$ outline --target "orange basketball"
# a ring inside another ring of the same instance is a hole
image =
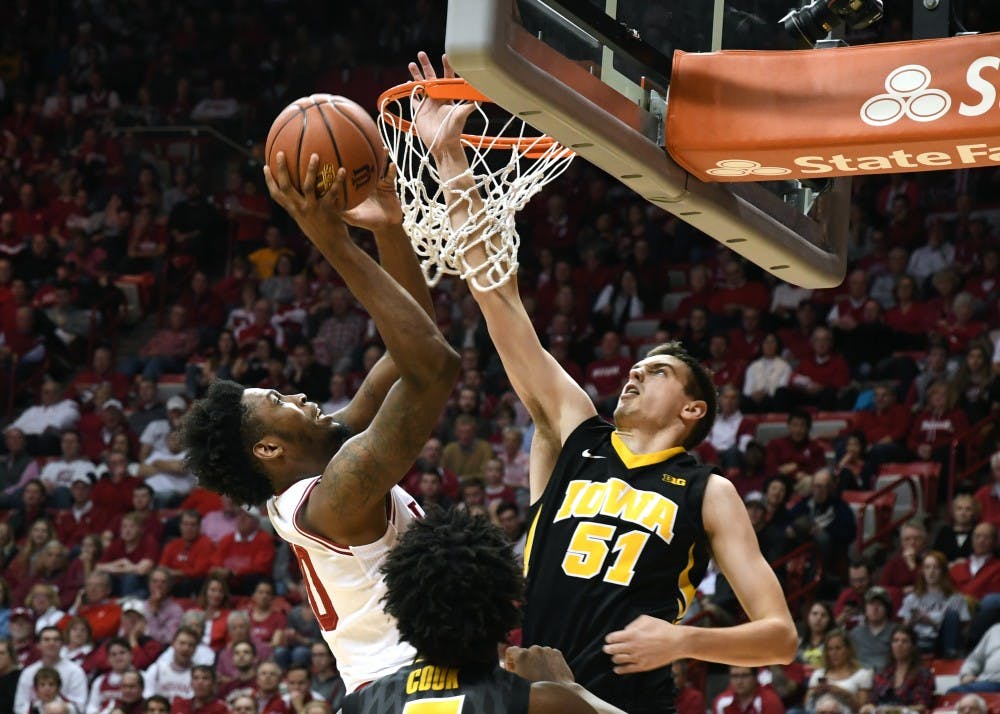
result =
[[[363,201],[373,189],[379,176],[383,157],[383,144],[374,121],[360,105],[342,96],[323,94],[314,94],[297,100],[284,109],[273,122],[265,144],[265,158],[272,171],[276,170],[276,156],[279,151],[284,151],[291,183],[299,191],[306,176],[309,159],[312,153],[318,154],[320,161],[316,184],[318,194],[323,195],[333,182],[340,167],[346,168],[346,179],[343,186],[345,208],[351,208]]]

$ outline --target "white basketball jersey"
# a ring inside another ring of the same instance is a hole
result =
[[[381,600],[387,591],[379,569],[399,536],[414,519],[422,517],[423,512],[411,496],[398,486],[393,487],[387,500],[388,528],[380,539],[367,545],[344,546],[304,530],[299,524],[300,513],[321,476],[299,481],[267,502],[268,515],[277,533],[290,544],[299,564],[310,603],[326,641],[337,661],[337,665],[348,692],[412,662],[416,654],[411,646],[400,641],[395,621],[382,611]]]

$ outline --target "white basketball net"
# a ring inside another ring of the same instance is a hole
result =
[[[403,211],[403,225],[412,243],[428,285],[433,286],[447,273],[469,281],[479,291],[488,291],[503,285],[518,269],[517,255],[520,241],[515,228],[515,214],[548,183],[567,168],[575,154],[544,136],[534,136],[522,120],[514,116],[492,122],[478,101],[474,112],[483,122],[483,136],[464,135],[462,142],[469,160],[469,170],[443,184],[431,154],[437,136],[426,146],[417,135],[414,118],[422,105],[423,84],[414,83],[410,95],[400,99],[388,99],[381,109],[379,127],[397,169],[397,188]],[[470,265],[466,258],[467,252],[476,245],[484,246],[487,258],[481,265]],[[454,205],[459,215],[469,215],[461,223],[448,213]],[[453,101],[453,112],[468,101]],[[478,210],[472,198],[478,192]]]

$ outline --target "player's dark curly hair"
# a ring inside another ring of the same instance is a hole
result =
[[[657,346],[647,353],[647,357],[665,355],[674,357],[682,361],[688,368],[690,377],[685,384],[685,392],[695,399],[706,401],[707,408],[705,416],[698,421],[682,445],[687,449],[691,449],[697,446],[707,437],[711,430],[717,414],[717,393],[712,377],[711,371],[690,354],[686,350],[679,341],[671,341]]]
[[[198,478],[201,486],[229,497],[237,504],[258,505],[274,495],[274,488],[265,470],[252,453],[253,446],[264,434],[264,425],[252,415],[242,402],[244,386],[228,380],[217,380],[211,384],[205,397],[193,403],[184,419],[183,436],[187,451],[187,466]]]
[[[396,618],[401,638],[411,644],[430,663],[440,666],[492,665],[497,660],[497,644],[505,640],[507,632],[517,627],[520,621],[519,603],[523,594],[523,579],[509,542],[501,531],[485,518],[457,509],[446,511],[432,507],[424,519],[414,522],[390,551],[382,568],[388,591],[383,599],[386,612]]]

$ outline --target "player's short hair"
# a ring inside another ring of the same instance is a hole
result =
[[[205,397],[193,403],[184,419],[183,432],[189,469],[198,477],[200,485],[230,498],[238,505],[258,505],[274,495],[274,488],[266,471],[252,452],[253,446],[264,435],[265,425],[251,413],[242,400],[245,389],[241,384],[227,380],[217,380],[211,384]]]
[[[710,370],[700,363],[695,357],[688,353],[680,341],[672,341],[656,346],[647,353],[647,357],[666,355],[676,357],[688,367],[690,378],[685,381],[685,391],[688,396],[704,401],[707,406],[706,413],[694,426],[682,445],[687,449],[697,447],[710,433],[717,414],[717,394]]]
[[[388,590],[383,599],[386,613],[396,618],[401,638],[411,644],[428,661],[436,665],[456,667],[496,663],[498,643],[505,640],[507,632],[517,627],[520,620],[519,602],[523,595],[523,579],[509,542],[501,530],[485,519],[461,510],[430,509],[425,518],[412,524],[389,553],[382,568]]]

